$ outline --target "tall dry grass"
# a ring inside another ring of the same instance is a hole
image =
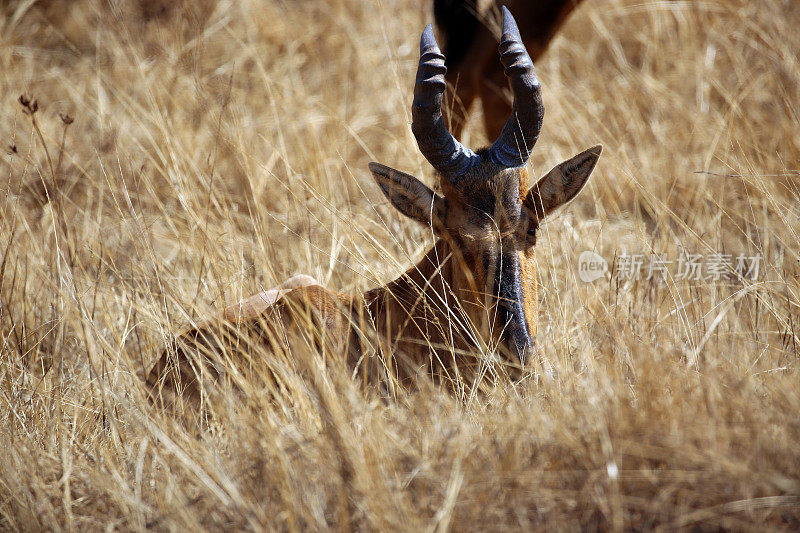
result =
[[[216,396],[198,426],[160,412],[146,402],[140,377],[172,333],[223,304],[300,272],[310,273],[332,288],[355,291],[390,280],[429,245],[425,232],[392,213],[367,174],[367,161],[380,161],[431,178],[410,134],[409,110],[417,40],[431,8],[412,1],[210,1],[190,3],[77,1],[3,2],[0,17],[0,135],[3,148],[0,205],[0,528],[14,530],[160,529],[400,530],[595,529],[797,529],[800,525],[800,392],[798,385],[800,97],[800,12],[794,2],[590,0],[575,13],[538,67],[545,89],[546,121],[531,163],[537,174],[592,143],[602,142],[606,149],[587,192],[542,228],[537,249],[542,290],[539,339],[557,371],[555,380],[517,385],[498,382],[484,395],[460,398],[424,384],[389,403],[365,393],[342,368],[319,369],[310,352],[286,367],[284,389],[277,394],[245,380],[240,394]],[[759,253],[764,257],[757,281],[622,280],[617,274],[587,285],[576,278],[577,256],[592,249],[610,261],[624,253]],[[484,141],[477,121],[465,141],[474,146]]]

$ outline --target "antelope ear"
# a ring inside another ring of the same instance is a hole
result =
[[[445,200],[415,177],[375,162],[370,162],[369,168],[375,180],[392,205],[405,215],[410,218],[426,225],[430,225],[443,219]]]
[[[538,220],[541,220],[558,208],[574,199],[586,184],[602,152],[602,145],[597,145],[557,165],[535,184],[528,192],[524,201],[528,208],[534,212]]]

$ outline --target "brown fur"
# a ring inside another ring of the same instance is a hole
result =
[[[146,378],[155,399],[175,391],[178,397],[200,399],[208,381],[210,389],[221,378],[237,379],[245,370],[258,367],[279,386],[281,375],[273,361],[263,357],[264,346],[278,357],[283,353],[291,367],[298,342],[339,360],[369,383],[377,384],[386,392],[409,383],[421,372],[448,384],[471,384],[480,379],[487,354],[500,354],[515,374],[538,355],[535,338],[538,309],[534,247],[538,225],[550,212],[573,199],[586,183],[600,155],[601,147],[594,147],[558,165],[531,188],[526,164],[529,148],[517,158],[503,155],[511,138],[474,153],[458,145],[436,119],[444,85],[442,59],[429,25],[423,32],[413,114],[413,131],[423,154],[440,173],[440,195],[413,176],[374,162],[369,165],[373,178],[394,207],[408,217],[430,227],[438,239],[420,262],[398,279],[360,295],[350,296],[327,290],[307,276],[294,277],[280,287],[254,295],[224,310],[217,319],[203,322],[177,338],[162,354]],[[541,127],[541,94],[538,84],[523,82],[518,69],[523,68],[535,81],[535,73],[523,47],[501,57],[516,74],[515,98],[527,98],[534,109],[512,132],[534,142]],[[510,13],[504,9],[504,46],[519,46],[522,40]]]
[[[528,229],[537,228],[540,218],[576,195],[600,156],[597,146],[554,168],[531,189],[526,168],[504,169],[488,162],[478,166],[469,177],[455,184],[442,179],[443,203],[437,224],[440,238],[418,263],[392,282],[358,295],[346,295],[325,289],[309,276],[294,276],[280,287],[254,295],[226,309],[216,319],[205,321],[183,334],[163,352],[146,378],[155,398],[179,396],[198,401],[202,390],[200,382],[216,382],[230,362],[237,370],[267,363],[254,348],[267,346],[271,352],[291,354],[296,343],[311,340],[314,349],[331,355],[363,378],[365,382],[379,385],[385,392],[411,383],[418,374],[430,375],[445,383],[473,382],[481,363],[481,353],[498,349],[502,325],[496,323],[497,314],[489,297],[491,278],[482,265],[481,255],[498,242],[497,232],[513,240],[519,263],[524,317],[531,335],[535,337],[538,306],[535,255]],[[494,206],[494,218],[480,217],[471,202],[483,201],[483,207]],[[510,373],[517,376],[520,366],[511,360]],[[537,208],[535,202],[549,202]]]
[[[446,57],[457,58],[447,64],[446,80],[454,92],[448,94],[448,102],[443,106],[450,130],[456,138],[460,138],[470,110],[475,100],[480,99],[483,107],[483,119],[487,137],[493,139],[498,137],[511,111],[511,102],[504,93],[508,83],[502,67],[496,59],[497,47],[497,37],[492,29],[495,15],[500,6],[505,6],[514,13],[526,48],[534,63],[547,49],[552,39],[574,9],[580,4],[581,0],[508,0],[487,2],[476,0],[451,0],[447,2],[462,11],[472,14],[477,11],[478,22],[470,39],[466,41],[447,34],[460,30],[456,27],[449,31],[446,19],[453,9],[443,8],[437,20],[437,24],[447,41],[443,50]],[[453,46],[461,46],[465,49],[453,50]]]

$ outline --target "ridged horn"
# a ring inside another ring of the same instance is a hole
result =
[[[420,43],[420,58],[417,72],[412,109],[412,131],[422,154],[439,174],[453,181],[464,175],[478,160],[478,156],[455,139],[446,128],[441,109],[443,94],[446,87],[444,57],[437,44],[433,34],[432,26],[428,24],[423,32]]]
[[[511,116],[490,151],[490,157],[495,163],[510,168],[522,166],[526,163],[541,130],[544,112],[540,83],[531,59],[522,41],[517,24],[507,8],[502,6],[503,24],[501,40],[499,50],[506,75],[509,79],[514,99]]]

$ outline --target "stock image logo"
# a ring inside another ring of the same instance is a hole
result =
[[[676,281],[726,281],[739,279],[758,281],[762,256],[758,254],[754,255],[739,254],[713,253],[707,255],[690,253],[682,251],[676,259],[669,259],[666,254],[639,253],[635,254],[621,253],[614,258],[611,273],[612,277],[621,280],[652,280],[665,281],[669,279]],[[578,258],[578,276],[581,281],[589,283],[604,277],[609,270],[608,262],[594,251],[583,251]]]
[[[603,277],[608,270],[608,263],[602,256],[592,251],[584,251],[579,255],[578,262],[578,275],[581,281],[588,283]]]

